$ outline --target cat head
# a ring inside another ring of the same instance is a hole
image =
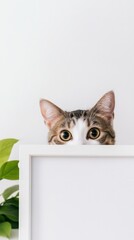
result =
[[[83,110],[69,111],[64,111],[53,103],[49,101],[44,99],[40,100],[40,107],[41,111],[44,121],[47,126],[49,130],[48,139],[48,144],[64,144],[68,145],[79,144],[91,145],[96,144],[115,144],[115,133],[113,129],[113,121],[114,115],[115,99],[114,92],[110,91],[103,96],[91,109]]]

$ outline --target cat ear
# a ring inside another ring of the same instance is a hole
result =
[[[55,122],[56,121],[63,115],[63,110],[62,110],[54,104],[51,102],[47,100],[43,99],[41,99],[40,102],[40,109],[45,122],[50,129]]]
[[[109,91],[111,92],[106,93],[97,103],[94,108],[95,108],[95,112],[96,111],[102,115],[108,119],[106,120],[109,120],[113,119],[114,115],[115,101],[115,96],[113,91]]]

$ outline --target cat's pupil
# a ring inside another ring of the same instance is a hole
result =
[[[96,129],[92,129],[91,131],[91,135],[94,137],[98,136],[97,135],[97,133]]]
[[[65,130],[62,134],[62,136],[64,139],[68,139],[69,137],[69,133],[66,131]]]

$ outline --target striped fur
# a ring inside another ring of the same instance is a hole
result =
[[[48,138],[48,143],[51,144],[84,144],[88,145],[97,144],[108,145],[115,144],[115,133],[113,127],[114,109],[115,101],[114,97],[114,93],[112,91],[105,94],[97,103],[94,107],[89,110],[79,110],[67,112],[62,110],[58,107],[52,103],[47,100],[41,100],[40,103],[41,112],[46,123],[49,129]],[[94,128],[99,129],[100,134],[97,139],[90,139],[87,132]],[[66,130],[71,133],[72,137],[69,141],[65,141],[61,139],[60,134],[62,130]]]

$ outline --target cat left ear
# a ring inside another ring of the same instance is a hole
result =
[[[96,109],[98,113],[99,113],[106,118],[108,119],[106,120],[112,120],[114,116],[115,100],[115,96],[113,91],[109,91],[111,92],[106,93],[97,103],[94,108],[95,108],[95,111]]]
[[[58,121],[58,120],[62,115],[63,117],[63,111],[61,109],[51,102],[47,100],[43,99],[41,99],[40,102],[40,109],[45,122],[48,127],[51,128],[56,121]]]

